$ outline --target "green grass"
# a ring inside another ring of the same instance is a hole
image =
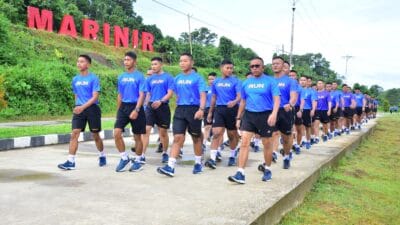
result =
[[[0,128],[0,138],[22,137],[23,136],[33,136],[49,134],[66,134],[71,132],[71,125],[70,123],[66,123],[64,124],[55,125],[33,126],[24,127],[8,128]],[[102,129],[104,130],[109,129],[113,129],[114,125],[114,120],[109,120],[105,121],[102,121]],[[88,125],[85,130],[88,131]]]
[[[393,116],[387,115],[380,119],[374,133],[351,154],[340,161],[339,165],[336,169],[324,171],[319,180],[315,185],[302,204],[284,217],[280,224],[336,224],[340,225],[345,224],[400,224],[400,136],[397,129],[400,125],[400,118],[397,114]]]

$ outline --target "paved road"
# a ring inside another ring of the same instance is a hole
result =
[[[169,178],[156,173],[156,167],[161,166],[159,153],[155,153],[155,145],[147,153],[147,163],[144,170],[136,173],[128,172],[116,173],[114,170],[119,159],[112,140],[104,141],[108,155],[108,166],[100,169],[97,165],[97,155],[93,142],[81,143],[77,160],[77,171],[60,171],[55,165],[64,161],[67,155],[67,145],[59,145],[0,152],[0,224],[159,224],[247,224],[255,220],[260,214],[273,205],[335,155],[345,146],[350,144],[374,123],[370,122],[367,127],[348,136],[340,137],[326,143],[322,143],[294,158],[291,169],[287,170],[282,169],[282,159],[272,166],[273,180],[267,183],[261,181],[261,174],[257,170],[257,165],[262,162],[262,153],[251,153],[246,171],[246,185],[238,185],[228,182],[227,177],[235,172],[236,168],[226,166],[229,151],[223,151],[223,161],[216,170],[206,169],[201,175],[191,174],[193,157],[190,143],[185,144],[184,157],[176,168],[176,177]],[[126,138],[128,145],[132,144],[130,138]]]

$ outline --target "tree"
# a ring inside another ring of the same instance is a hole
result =
[[[375,96],[376,97],[380,95],[384,90],[381,86],[374,84],[376,85],[372,85],[369,89],[369,92],[371,96]]]
[[[390,89],[385,92],[385,98],[389,101],[387,102],[391,105],[398,105],[400,101],[400,88],[392,88],[394,89]]]
[[[234,47],[234,46],[233,42],[229,39],[223,36],[220,39],[218,49],[219,54],[225,59],[230,59],[232,58],[232,54]]]
[[[208,28],[204,27],[199,28],[201,29],[195,29],[191,34],[192,43],[194,44],[198,44],[204,46],[208,45],[212,45],[214,43],[218,36],[216,33],[211,32]],[[180,37],[180,41],[185,42],[189,42],[189,35],[187,32],[183,32]]]

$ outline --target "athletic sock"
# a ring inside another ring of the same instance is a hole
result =
[[[170,157],[168,160],[168,166],[172,168],[174,168],[176,163],[176,158],[174,158]]]
[[[128,158],[128,153],[124,151],[125,152],[121,152],[120,155],[123,160],[127,160],[129,157]]]
[[[216,160],[217,150],[210,150],[210,158],[215,161]]]
[[[201,164],[201,162],[202,156],[195,156],[195,164]]]
[[[245,172],[244,174],[244,168],[238,168],[238,170],[237,171],[242,173],[244,176]]]
[[[231,148],[230,153],[230,157],[235,157],[236,153],[236,149],[234,149],[232,150]]]
[[[141,156],[135,153],[134,158],[135,163],[136,162],[139,162],[141,157]]]
[[[99,153],[99,157],[106,157],[105,151],[104,150],[100,152]]]
[[[73,155],[69,154],[68,157],[68,159],[67,160],[72,163],[76,162],[75,161],[75,155]]]
[[[264,162],[264,166],[265,170],[271,170],[270,167],[271,166],[267,166]]]

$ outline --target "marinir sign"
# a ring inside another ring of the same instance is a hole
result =
[[[45,30],[49,32],[53,32],[53,12],[49,10],[39,10],[39,8],[28,6],[27,11],[28,22],[27,24],[29,28],[35,29]],[[137,48],[139,43],[139,30],[133,30],[130,40],[130,30],[126,27],[122,28],[119,26],[113,26],[113,31],[114,47],[122,47],[129,48],[129,39],[133,48]],[[96,40],[99,29],[99,25],[96,21],[85,18],[82,22],[82,37],[89,40]],[[58,33],[62,35],[67,35],[73,37],[77,37],[77,32],[73,16],[69,15],[64,15]],[[141,46],[143,51],[153,51],[154,36],[152,33],[141,31]],[[104,23],[102,29],[103,44],[110,45],[110,34],[111,28],[108,23]]]

